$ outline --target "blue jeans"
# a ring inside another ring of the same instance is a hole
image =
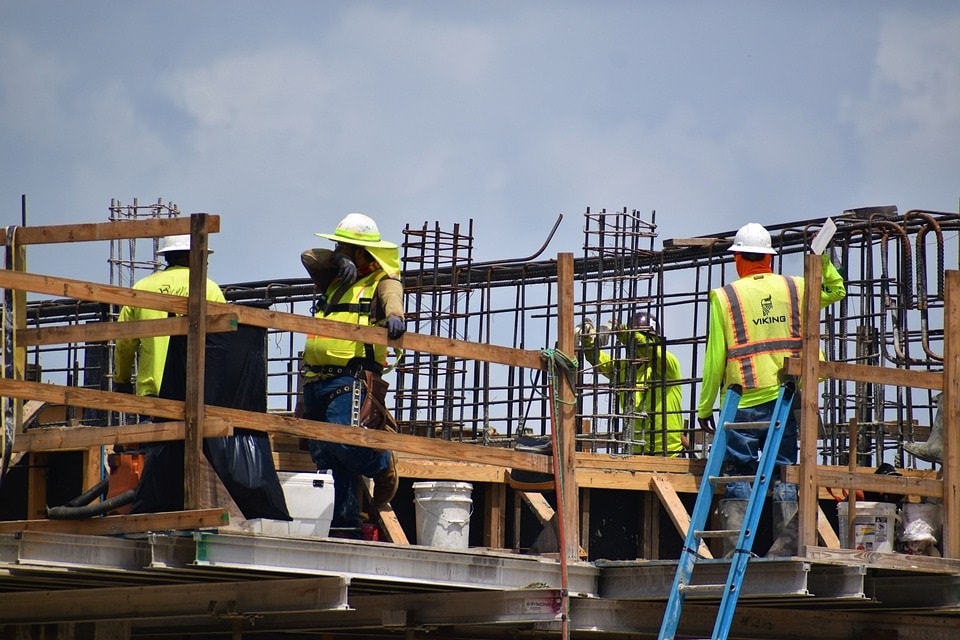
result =
[[[309,440],[310,454],[318,469],[330,469],[334,480],[334,513],[331,526],[335,528],[358,528],[361,523],[357,482],[357,476],[375,477],[385,471],[389,465],[389,452],[380,452],[366,447],[316,440]],[[351,425],[352,391],[355,380],[352,376],[341,376],[306,384],[303,389],[304,418],[345,425]],[[337,390],[349,386],[351,391],[334,395]],[[361,386],[361,402],[364,393]]]
[[[767,434],[766,430],[731,430],[728,434],[727,448],[724,455],[723,468],[724,475],[752,475],[757,473],[760,452],[765,442]],[[778,474],[779,465],[796,464],[798,454],[798,426],[792,410],[788,415],[775,464],[774,479]],[[755,406],[738,409],[734,418],[734,422],[770,422],[776,405],[776,400]],[[775,502],[797,500],[797,485],[790,483],[779,482],[774,485],[773,498]],[[752,488],[748,482],[728,483],[725,488],[725,497],[729,499],[748,499]]]

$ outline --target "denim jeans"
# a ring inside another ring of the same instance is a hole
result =
[[[768,435],[765,430],[731,430],[728,435],[728,441],[723,463],[723,474],[728,475],[752,475],[757,472],[760,452]],[[796,464],[798,452],[798,426],[792,410],[788,415],[775,463],[774,479],[777,477],[779,465]],[[755,406],[737,409],[734,422],[770,422],[776,405],[776,400]],[[779,482],[774,485],[773,498],[775,502],[797,500],[797,488],[795,484]],[[725,485],[725,497],[729,499],[745,499],[749,498],[751,488],[749,483],[739,482]]]
[[[389,452],[380,452],[373,449],[352,445],[316,440],[309,440],[310,454],[318,469],[327,469],[331,471],[334,479],[334,513],[331,527],[336,528],[359,528],[361,521],[357,480],[357,476],[375,477],[387,469],[389,462]],[[342,393],[329,399],[336,390],[346,386],[353,386],[355,379],[350,375],[307,383],[303,388],[304,418],[345,425],[351,424],[352,392]]]

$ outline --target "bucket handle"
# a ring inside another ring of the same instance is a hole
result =
[[[457,525],[464,525],[468,523],[473,512],[473,503],[471,502],[466,518],[462,520],[445,518],[442,514],[435,513],[422,504],[423,498],[419,497],[414,498],[416,504],[425,512],[434,517],[439,521],[442,520],[450,524]]]

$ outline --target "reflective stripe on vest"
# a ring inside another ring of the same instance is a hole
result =
[[[768,276],[762,279],[762,286],[756,286],[756,281],[749,278],[738,280],[719,289],[719,299],[727,314],[729,321],[725,330],[728,345],[725,384],[740,384],[749,390],[779,384],[778,375],[786,356],[799,356],[802,344],[800,295],[797,278],[781,276]],[[774,301],[788,303],[787,313],[779,316],[767,315],[773,309]],[[760,295],[760,315],[752,316],[750,309],[757,309],[756,304],[750,305],[749,300]]]

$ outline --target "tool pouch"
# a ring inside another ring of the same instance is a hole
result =
[[[358,374],[366,390],[365,397],[360,409],[359,418],[359,425],[364,428],[371,429],[385,429],[387,424],[389,412],[385,405],[386,394],[390,385],[380,375],[375,372],[367,370],[361,370]]]

